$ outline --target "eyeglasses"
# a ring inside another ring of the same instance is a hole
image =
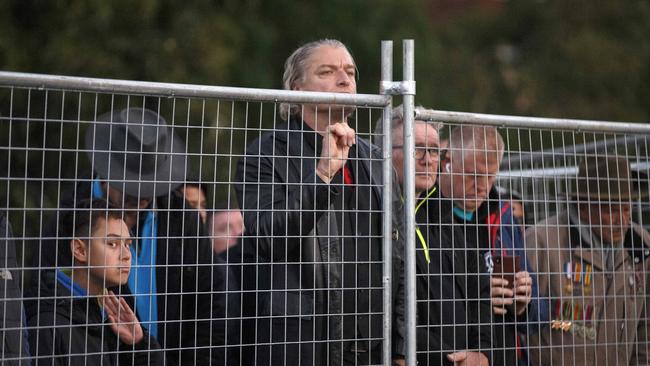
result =
[[[438,147],[433,147],[415,146],[415,151],[414,155],[415,159],[419,160],[423,160],[428,152],[430,159],[437,159],[439,158],[440,150]],[[401,145],[393,145],[393,149],[403,148],[405,146]]]

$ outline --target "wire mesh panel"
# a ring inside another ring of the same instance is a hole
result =
[[[647,315],[647,258],[650,252],[646,213],[648,204],[648,136],[590,132],[554,133],[531,131],[526,134],[538,141],[543,153],[531,158],[511,154],[510,164],[522,159],[516,168],[505,172],[500,182],[518,192],[513,200],[528,204],[522,207],[521,224],[527,226],[525,238],[528,259],[537,277],[540,300],[545,303],[540,308],[540,328],[529,329],[531,360],[539,364],[558,362],[582,364],[643,364],[648,362]]]
[[[436,183],[420,194],[422,204],[416,212],[416,230],[422,233],[418,253],[418,361],[428,364],[439,364],[453,351],[469,351],[466,356],[500,365],[534,364],[594,365],[647,364],[650,344],[647,335],[647,287],[650,241],[645,215],[649,201],[648,134],[623,134],[629,130],[621,125],[619,134],[611,124],[593,125],[590,132],[553,128],[553,121],[546,121],[533,128],[525,117],[508,123],[506,128],[492,127],[501,116],[480,116],[463,121],[438,112],[422,111],[415,116],[424,120],[443,120],[449,123],[438,132],[442,148],[439,159],[430,154],[421,154],[415,169],[425,171],[439,166]],[[427,139],[424,128],[419,141],[435,143],[436,138]],[[417,148],[418,131],[414,131]]]
[[[379,152],[359,133],[349,144],[348,160],[337,161],[340,157],[324,158],[336,147],[331,135],[321,136],[295,114],[275,130],[265,133],[248,145],[245,156],[239,161],[236,190],[241,202],[247,232],[243,244],[244,262],[243,277],[257,279],[249,282],[254,287],[244,288],[247,305],[251,306],[249,323],[255,330],[253,341],[257,346],[250,353],[256,364],[303,363],[307,364],[380,363],[382,355],[382,334],[381,195],[382,167]],[[340,122],[348,113],[343,109],[331,109],[322,114],[317,106],[309,106],[317,116],[315,127],[322,115]],[[340,168],[327,167],[340,163]]]
[[[46,364],[57,361],[87,364],[287,364],[382,364],[385,325],[383,260],[383,234],[384,158],[372,141],[371,127],[382,115],[386,97],[371,96],[355,105],[339,96],[316,99],[319,104],[295,103],[291,117],[278,102],[265,102],[258,91],[249,90],[249,100],[234,92],[223,97],[172,97],[150,91],[125,93],[70,87],[38,88],[11,86],[0,89],[0,147],[3,262],[3,340],[14,345],[3,348],[3,362]],[[320,158],[329,140],[316,131],[336,121],[350,130],[345,155]],[[310,110],[317,118],[311,126],[300,118]],[[282,100],[282,90],[271,100]]]
[[[391,109],[390,96],[297,92],[196,86],[0,73],[0,177],[1,307],[2,362],[13,364],[48,364],[62,360],[83,364],[123,364],[360,365],[405,362],[433,365],[454,363],[509,365],[648,364],[647,313],[650,193],[648,125],[465,114],[416,108],[413,128],[407,131],[403,105]],[[414,232],[414,287],[410,292],[404,239]],[[351,82],[354,68],[342,68],[340,77]],[[409,312],[408,299],[415,299],[415,312]]]

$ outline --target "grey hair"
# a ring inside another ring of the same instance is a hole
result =
[[[285,62],[283,78],[283,89],[288,90],[294,90],[296,83],[303,80],[308,66],[308,61],[313,52],[320,47],[327,46],[337,48],[343,48],[351,55],[350,51],[343,43],[338,40],[332,39],[322,39],[304,44],[298,48],[289,56]],[[282,119],[287,119],[291,116],[300,114],[301,106],[296,104],[280,103],[280,115]]]
[[[402,127],[404,122],[403,105],[401,105],[392,108],[391,113],[391,123],[390,127],[394,137],[394,131],[398,128]],[[425,123],[431,126],[438,132],[442,129],[442,122],[433,121],[429,121],[415,120],[414,123]],[[377,122],[375,130],[375,134],[379,135],[383,135],[382,119],[380,118]],[[422,112],[427,111],[427,108],[420,106],[415,106],[415,112]],[[376,145],[383,148],[383,139],[379,136],[376,141]]]
[[[455,155],[460,153],[463,158],[467,152],[497,153],[499,163],[502,160],[505,147],[503,138],[495,127],[491,126],[477,126],[462,125],[453,127],[450,133],[448,150],[451,155]]]

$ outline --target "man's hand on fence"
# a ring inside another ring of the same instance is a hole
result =
[[[509,308],[513,310],[516,315],[521,315],[526,309],[531,300],[532,290],[532,279],[530,275],[527,271],[520,271],[515,274],[515,279],[514,288],[508,288],[509,284],[507,280],[495,276],[491,277],[491,300],[493,312],[498,315],[504,315],[508,313]]]
[[[111,290],[101,298],[110,322],[111,329],[120,339],[125,344],[131,345],[139,343],[143,338],[143,330],[135,314],[123,298],[118,298]]]
[[[453,353],[447,355],[447,359],[452,362],[456,365],[461,366],[488,366],[489,362],[487,358],[484,354],[480,352],[461,351]]]
[[[344,166],[349,154],[349,150],[356,142],[355,130],[349,127],[347,123],[342,122],[333,124],[328,127],[323,138],[323,145],[321,155],[316,168],[317,175],[325,182],[329,183],[336,173]]]

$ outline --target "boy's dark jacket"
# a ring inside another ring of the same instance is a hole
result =
[[[54,272],[48,272],[43,278],[40,293],[42,299],[38,302],[31,302],[27,307],[30,343],[35,365],[164,365],[164,355],[155,339],[148,334],[143,327],[144,337],[138,344],[128,345],[120,341],[108,322],[103,320],[102,311],[95,297],[72,297],[69,290],[57,282]]]
[[[227,267],[214,259],[211,242],[201,226],[198,211],[189,209],[182,195],[172,192],[168,195],[158,197],[155,202],[158,221],[156,260],[156,276],[158,311],[158,334],[157,339],[162,348],[166,350],[166,361],[168,365],[192,364],[225,364],[225,344],[226,326],[231,327],[227,333],[232,342],[236,342],[237,326],[225,321],[227,308],[231,310],[240,308],[236,295],[223,295],[226,289]],[[41,256],[34,255],[34,268],[40,268],[39,273],[32,274],[32,288],[37,288],[39,280],[56,265],[56,244],[44,240],[39,249]],[[91,180],[79,182],[76,186],[62,192],[59,209],[64,210],[92,197],[91,188]],[[50,220],[45,229],[45,237],[56,237],[56,220]],[[129,292],[128,286],[124,285],[120,292],[124,294]],[[140,236],[135,231],[133,236]]]

